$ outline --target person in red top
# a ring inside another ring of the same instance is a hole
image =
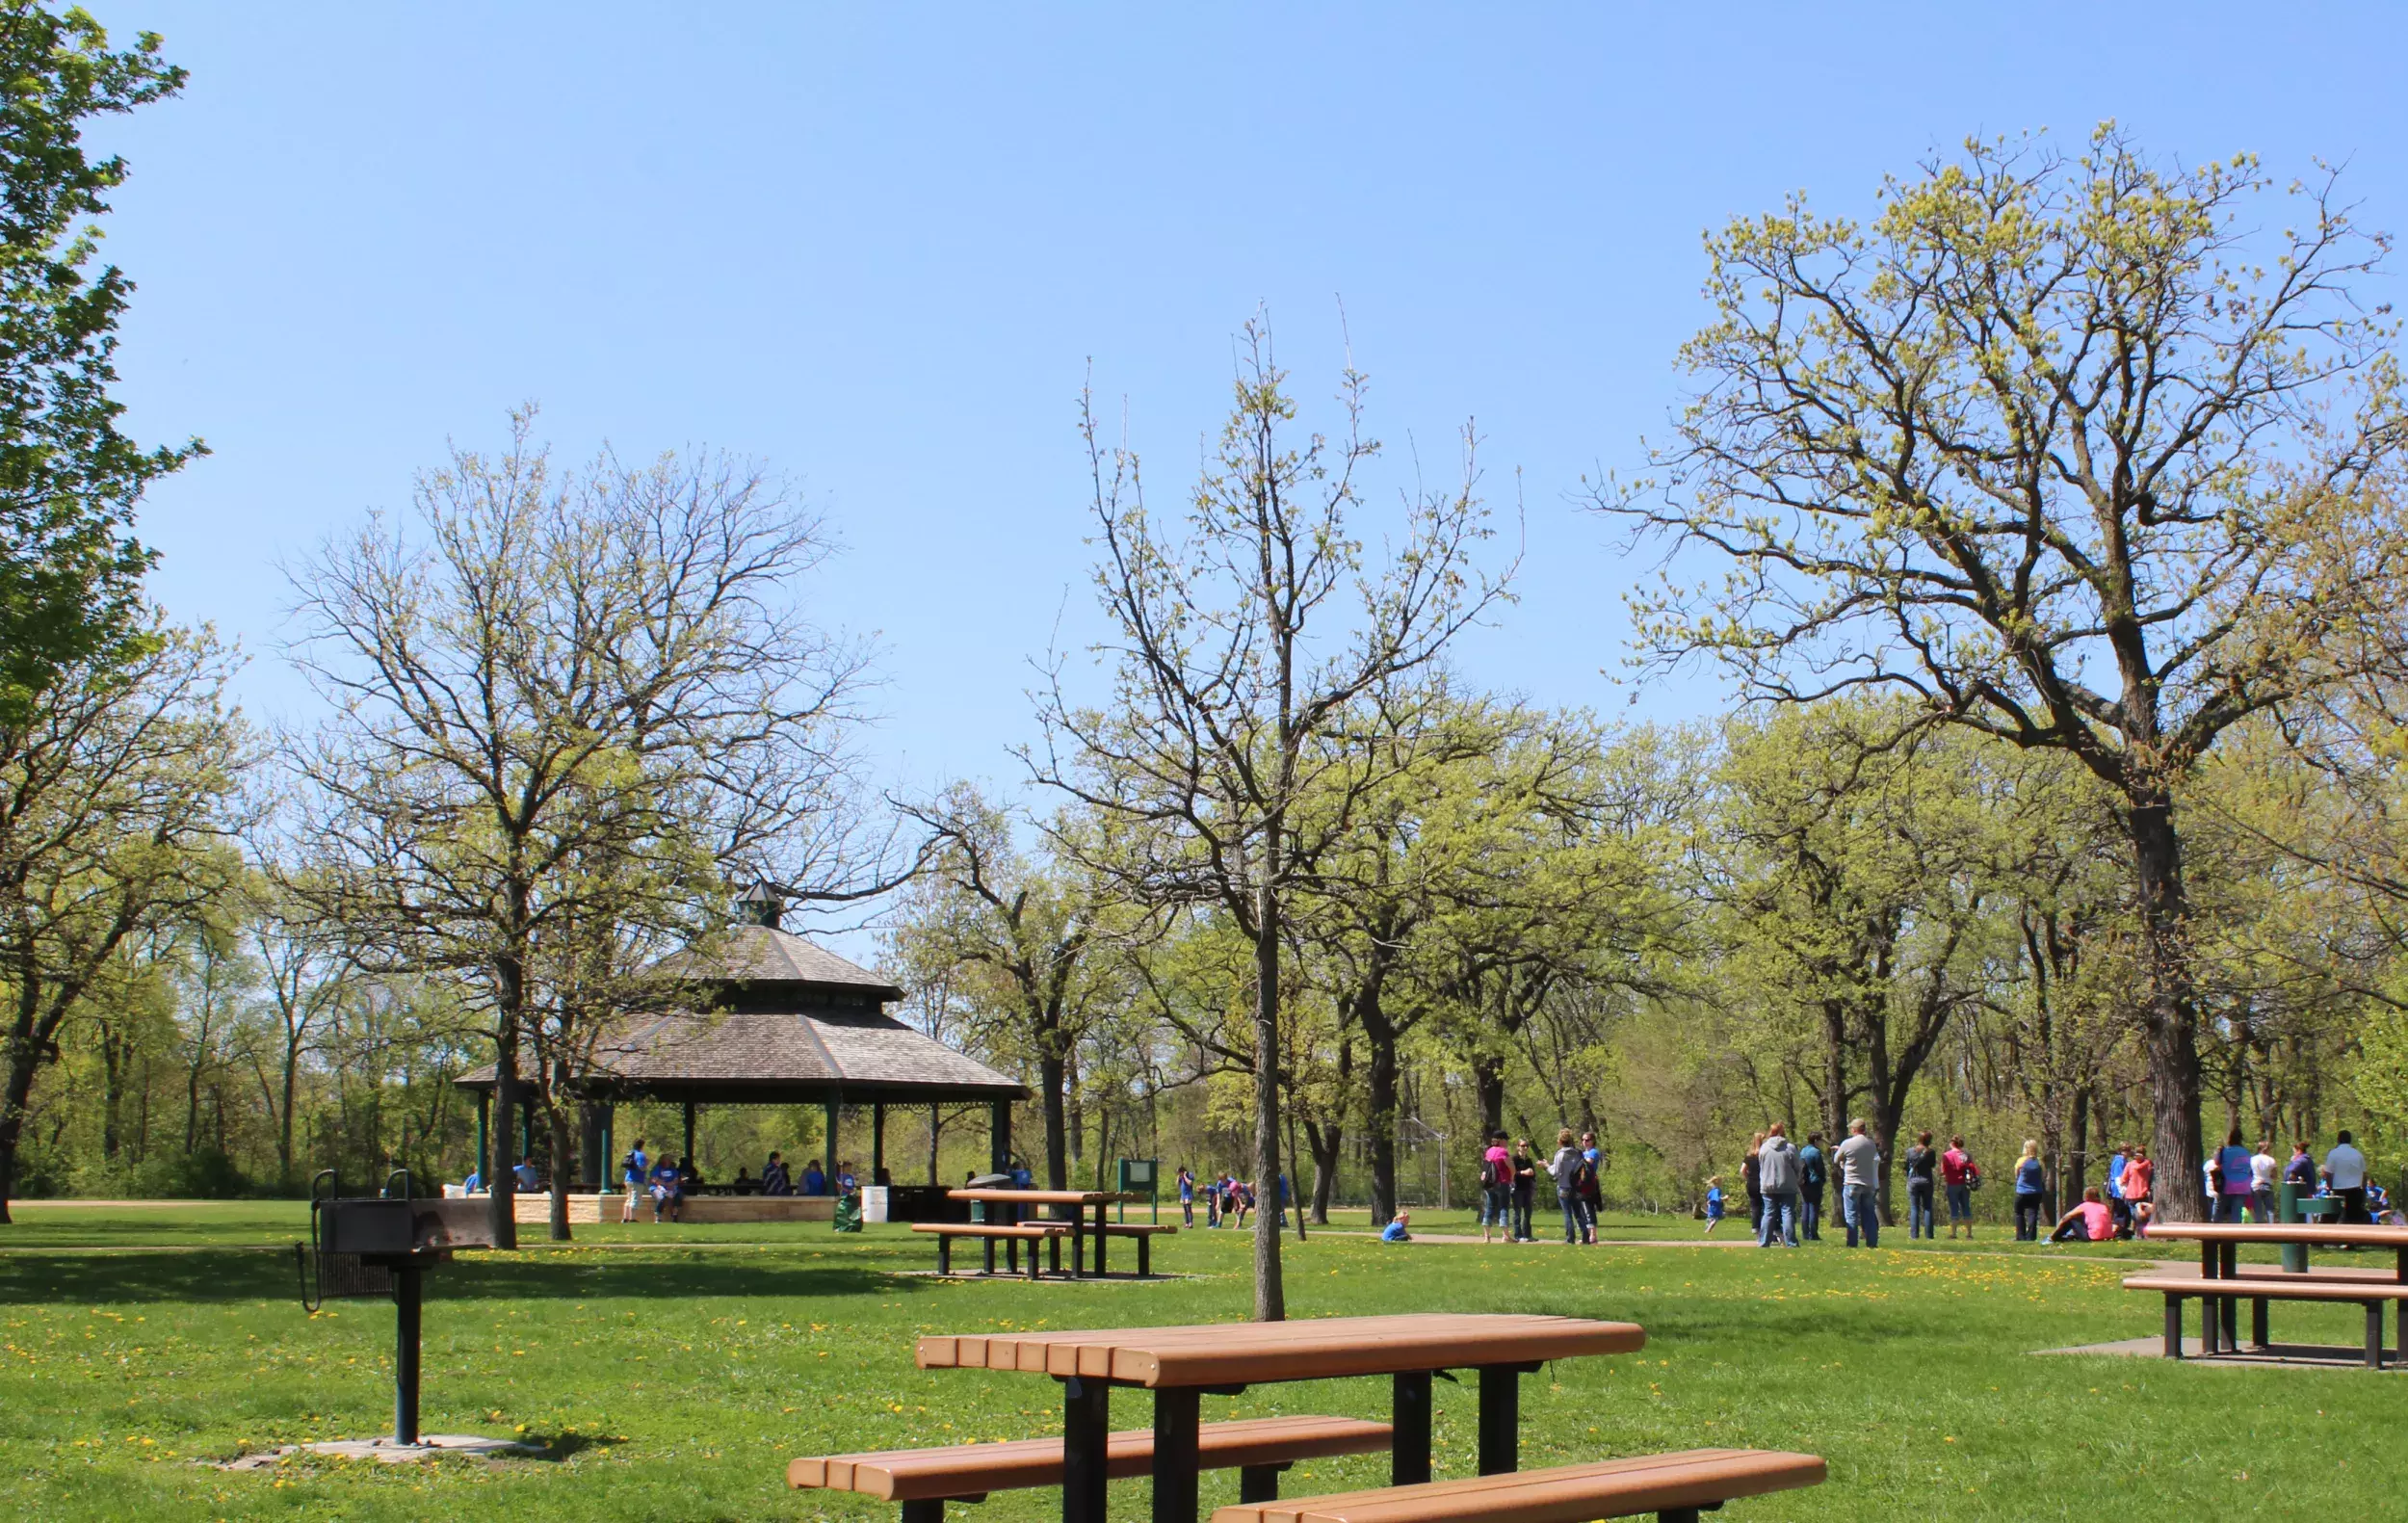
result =
[[[2153,1165],[2149,1159],[2145,1147],[2135,1146],[2128,1160],[2121,1182],[2123,1196],[2136,1216],[2139,1204],[2150,1199],[2153,1178]]]
[[[1940,1156],[1941,1170],[1950,1223],[1950,1238],[1955,1240],[1960,1222],[1969,1241],[1974,1235],[1972,1209],[1972,1192],[1980,1175],[1964,1148],[1962,1136],[1951,1136],[1949,1148]]]
[[[2055,1243],[2073,1241],[2105,1242],[2114,1235],[2115,1226],[2112,1215],[2103,1201],[2100,1189],[2094,1186],[2085,1189],[2082,1201],[2061,1219],[2048,1241]]]

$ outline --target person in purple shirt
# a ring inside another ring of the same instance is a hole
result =
[[[2212,1219],[2219,1222],[2238,1222],[2242,1221],[2244,1209],[2250,1203],[2253,1190],[2253,1171],[2250,1149],[2242,1144],[2242,1131],[2237,1126],[2230,1130],[2225,1143],[2214,1155],[2213,1162],[2217,1183]]]

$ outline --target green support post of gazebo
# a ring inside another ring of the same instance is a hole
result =
[[[839,1136],[841,1102],[841,1095],[831,1095],[824,1100],[824,1170],[831,1195],[837,1192],[836,1180],[839,1170]]]
[[[1008,1173],[1011,1140],[1011,1118],[1009,1101],[995,1101],[991,1103],[990,1142],[990,1171],[996,1173]]]
[[[885,1106],[881,1103],[873,1103],[873,1152],[871,1177],[871,1184],[881,1184],[885,1183],[884,1156]]]
[[[696,1104],[689,1099],[683,1106],[684,1152],[681,1159],[687,1168],[697,1168],[694,1157],[696,1122]]]
[[[477,1172],[481,1187],[489,1189],[492,1176],[489,1149],[489,1126],[492,1102],[492,1091],[489,1088],[480,1091],[477,1117]]]

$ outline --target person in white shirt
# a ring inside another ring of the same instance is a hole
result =
[[[2364,1154],[2353,1145],[2351,1132],[2344,1130],[2337,1133],[2337,1145],[2325,1155],[2324,1168],[2334,1194],[2342,1202],[2341,1222],[2368,1224],[2365,1185],[2366,1162]]]
[[[2250,1159],[2252,1189],[2251,1210],[2255,1220],[2261,1222],[2272,1222],[2276,1220],[2275,1203],[2279,1163],[2271,1154],[2271,1143],[2263,1141]]]

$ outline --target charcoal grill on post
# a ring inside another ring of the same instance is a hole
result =
[[[419,1444],[422,1274],[447,1260],[454,1247],[492,1246],[485,1201],[416,1198],[407,1169],[394,1170],[379,1196],[344,1197],[336,1172],[329,1169],[317,1173],[311,1189],[311,1242],[294,1245],[304,1309],[314,1313],[327,1299],[391,1297],[397,1311],[395,1419],[391,1443],[406,1447]]]

